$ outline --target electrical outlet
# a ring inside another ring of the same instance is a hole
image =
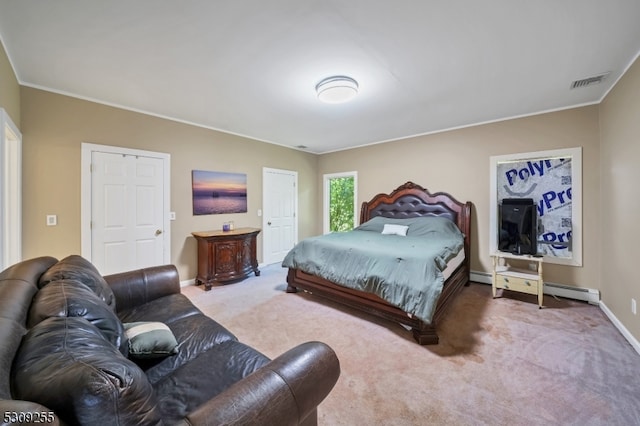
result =
[[[631,310],[634,315],[638,314],[637,313],[636,305],[636,301],[633,297],[631,300]]]

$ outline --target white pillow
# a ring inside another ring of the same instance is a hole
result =
[[[404,225],[390,224],[384,224],[384,227],[382,231],[382,234],[392,234],[402,236],[406,236],[408,228],[409,227]]]

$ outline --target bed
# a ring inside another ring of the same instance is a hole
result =
[[[413,304],[408,308],[400,308],[398,301],[381,289],[380,279],[363,278],[361,283],[353,283],[354,277],[346,278],[339,274],[320,276],[315,265],[307,265],[296,252],[299,246],[317,244],[329,239],[328,244],[340,236],[326,235],[303,240],[286,255],[283,266],[288,268],[286,292],[292,293],[303,290],[316,296],[320,296],[403,325],[412,331],[414,339],[421,345],[437,344],[439,340],[436,327],[457,293],[469,283],[470,269],[470,228],[471,202],[461,203],[447,193],[441,192],[432,194],[418,184],[407,182],[388,194],[380,193],[367,202],[363,202],[360,214],[360,225],[356,231],[378,231],[381,226],[385,234],[407,232],[404,224],[408,223],[413,231],[413,223],[436,222],[439,228],[445,221],[450,228],[452,222],[461,236],[460,250],[447,249],[447,255],[437,255],[436,290],[426,290],[416,297],[406,297],[412,294],[402,290],[403,301],[422,300],[427,307],[426,311],[416,311]],[[358,272],[367,275],[368,270],[378,263],[367,262],[364,254],[351,260],[352,265],[366,265]],[[344,250],[332,260],[337,261],[353,256],[358,252],[355,246]],[[386,250],[396,262],[409,262],[405,255],[398,255],[400,248]],[[368,234],[367,246],[376,247],[374,232]],[[414,246],[414,252],[430,251],[431,247]],[[385,241],[391,243],[392,239],[403,240],[399,237],[393,236]],[[403,266],[394,273],[411,269]],[[396,290],[389,292],[394,296],[398,295]],[[416,218],[439,218],[434,220]],[[410,230],[408,236],[415,238]],[[318,251],[310,257],[322,252]]]

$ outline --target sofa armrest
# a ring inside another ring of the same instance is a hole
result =
[[[173,294],[180,293],[180,285],[178,272],[174,265],[164,265],[151,267],[115,274],[103,276],[113,291],[116,299],[116,307],[118,311],[126,310],[165,296]]]
[[[285,425],[315,424],[315,420],[308,417],[316,415],[316,408],[329,393],[334,386],[340,374],[339,361],[334,351],[322,342],[308,342],[291,349],[207,402],[186,417],[186,424],[195,425]]]

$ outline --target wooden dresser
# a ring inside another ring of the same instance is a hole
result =
[[[253,228],[239,228],[229,231],[218,230],[214,231],[195,232],[191,233],[197,239],[197,248],[198,268],[196,280],[196,285],[204,284],[206,290],[210,290],[214,282],[222,284],[243,279],[253,272],[256,276],[260,275],[256,252],[256,239],[261,229]]]

